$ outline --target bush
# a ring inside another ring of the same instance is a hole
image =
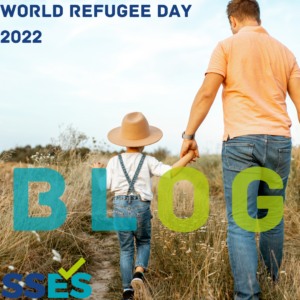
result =
[[[160,148],[155,149],[154,152],[150,154],[150,155],[154,156],[157,160],[162,161],[166,159],[166,157],[170,155],[170,151],[166,148],[158,147]]]

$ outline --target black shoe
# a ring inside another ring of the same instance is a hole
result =
[[[134,299],[134,291],[132,290],[127,290],[123,292],[123,296],[122,300],[129,300]]]
[[[139,272],[136,272],[133,277],[133,281],[138,280],[142,280],[140,281],[144,282],[144,277],[143,273]]]
[[[131,284],[135,292],[135,297],[140,300],[151,300],[152,298],[149,292],[149,291],[144,284],[144,275],[140,272],[136,272],[133,277]]]

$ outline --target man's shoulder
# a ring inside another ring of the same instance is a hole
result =
[[[220,41],[219,44],[223,46],[226,45],[230,43],[237,38],[238,38],[238,35],[233,35],[229,37]]]
[[[280,47],[283,49],[284,49],[289,53],[293,55],[290,49],[285,45],[281,42],[275,38],[269,35],[270,40],[271,40],[275,43]]]
[[[244,39],[245,41],[245,35],[241,34],[235,34],[227,38],[222,40],[219,42],[219,46],[221,46],[224,50],[227,49],[233,45],[236,45],[242,42],[242,44]],[[248,39],[246,36],[246,40]]]
[[[247,35],[248,34],[253,34],[253,32],[243,32],[243,34],[236,34],[225,39],[219,42],[219,46],[226,50],[232,46],[235,45],[239,45],[240,43],[244,44],[248,41],[250,41]],[[277,44],[278,47],[290,54],[293,55],[293,53],[289,50],[290,49],[286,46],[281,42],[275,38],[268,34],[267,35],[263,34],[263,35],[258,33],[256,34],[261,35],[268,38],[272,45]]]
[[[218,47],[223,49],[223,51],[227,52],[228,48],[229,49],[233,42],[237,37],[237,35],[232,35],[234,36],[231,36],[225,39],[220,41],[217,46],[218,49]]]

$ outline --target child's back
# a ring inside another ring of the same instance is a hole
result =
[[[146,156],[138,152],[124,153],[113,158],[109,162],[107,166],[107,188],[115,192],[113,218],[137,218],[137,230],[133,231],[117,231],[117,233],[121,249],[121,257],[120,261],[122,278],[124,289],[124,294],[123,299],[125,299],[127,293],[130,298],[133,294],[133,290],[137,299],[150,299],[150,295],[143,283],[143,276],[147,267],[150,253],[151,233],[151,223],[152,215],[150,210],[151,200],[153,199],[151,178],[153,175],[160,176],[172,168],[156,160],[154,157]],[[133,267],[135,250],[134,243],[134,238],[136,243],[137,252],[135,264],[135,274],[133,274]]]
[[[133,113],[124,117],[122,126],[114,129],[108,135],[110,141],[118,145],[126,146],[127,152],[114,157],[108,162],[107,169],[107,188],[115,193],[113,214],[114,218],[137,218],[137,229],[134,231],[117,231],[118,238],[121,248],[120,263],[122,280],[124,289],[123,294],[123,299],[151,299],[150,295],[143,282],[144,277],[147,267],[150,253],[151,233],[151,223],[152,215],[150,209],[151,201],[153,198],[151,176],[161,176],[166,172],[175,167],[183,167],[194,158],[193,150],[171,167],[160,162],[156,158],[142,154],[145,145],[149,145],[154,143],[161,139],[162,133],[158,128],[150,126],[144,116],[140,113]],[[135,251],[134,241],[135,241],[137,250],[135,265],[135,272],[133,275],[133,267]],[[103,164],[95,163],[93,167],[99,168],[103,167]]]
[[[141,197],[141,201],[151,201],[153,198],[151,176],[158,176],[160,177],[166,172],[173,168],[172,167],[164,164],[153,157],[146,155],[134,185],[135,190]],[[107,166],[107,189],[109,189],[117,195],[126,195],[129,187],[129,184],[124,173],[121,162],[119,156],[114,156],[109,162]],[[141,153],[137,152],[138,153],[126,153],[120,154],[129,178],[133,178],[139,166],[141,160],[143,156]]]

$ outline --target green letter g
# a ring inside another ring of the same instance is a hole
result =
[[[283,183],[281,177],[274,171],[266,168],[258,167],[252,167],[241,172],[234,178],[232,189],[232,208],[233,218],[238,226],[248,231],[255,232],[263,232],[268,231],[276,227],[282,219],[283,215],[283,196],[258,196],[257,201],[257,205],[258,209],[268,209],[268,213],[266,217],[261,219],[255,219],[249,216],[247,208],[247,189],[250,183],[257,180],[264,181],[268,184],[270,189],[283,189]]]

